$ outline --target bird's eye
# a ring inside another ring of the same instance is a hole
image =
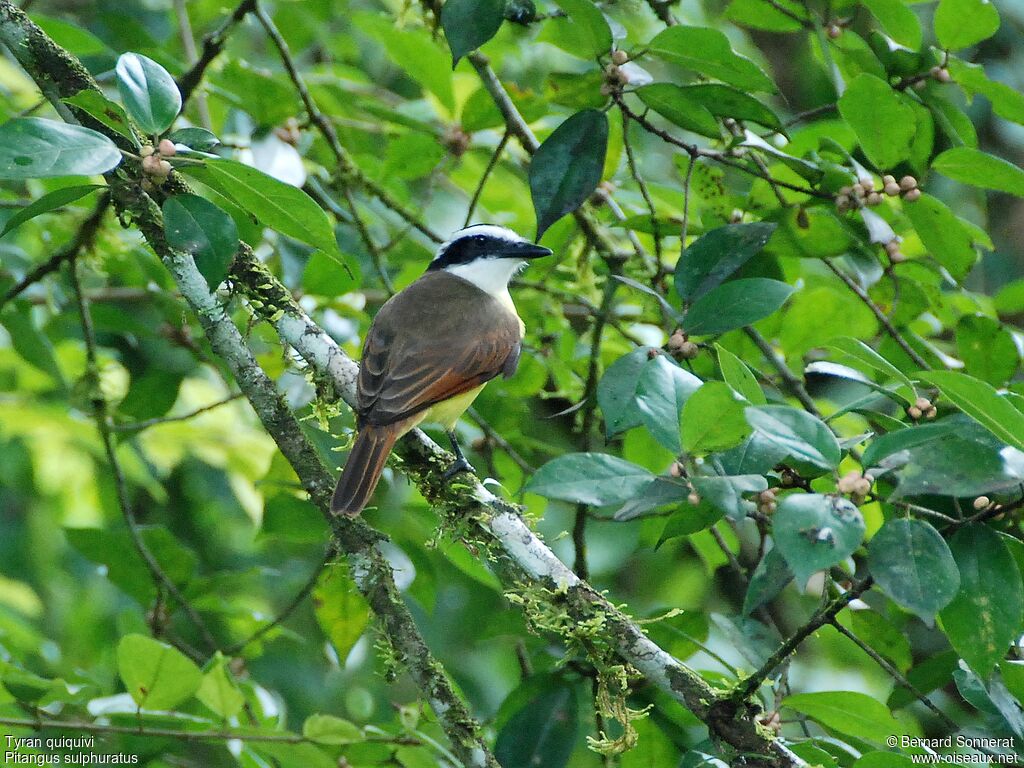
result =
[[[486,239],[483,235],[478,235],[473,237],[474,242],[478,244],[484,244]]]

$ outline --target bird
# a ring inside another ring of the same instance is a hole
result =
[[[437,423],[445,429],[456,458],[445,477],[473,469],[460,449],[454,430],[458,420],[491,378],[512,376],[517,368],[525,326],[514,305],[509,290],[510,280],[533,259],[551,255],[551,251],[502,226],[478,224],[460,229],[440,245],[423,275],[387,301],[374,317],[364,341],[355,404],[357,434],[332,498],[331,509],[335,515],[359,516],[375,490],[386,461],[397,440],[421,423]]]

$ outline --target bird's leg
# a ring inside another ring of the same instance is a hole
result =
[[[458,442],[456,434],[454,430],[449,430],[446,432],[450,441],[452,449],[456,457],[455,461],[444,473],[444,479],[447,480],[460,472],[466,471],[472,473],[476,472],[474,468],[465,457]]]

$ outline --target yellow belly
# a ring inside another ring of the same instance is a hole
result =
[[[447,430],[453,430],[458,420],[469,407],[485,386],[481,385],[460,395],[436,404],[419,414],[408,425],[406,432],[425,422],[438,424]]]

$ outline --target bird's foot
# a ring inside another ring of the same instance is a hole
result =
[[[443,474],[443,478],[446,482],[461,472],[475,473],[475,469],[465,458],[460,456],[452,464]]]

